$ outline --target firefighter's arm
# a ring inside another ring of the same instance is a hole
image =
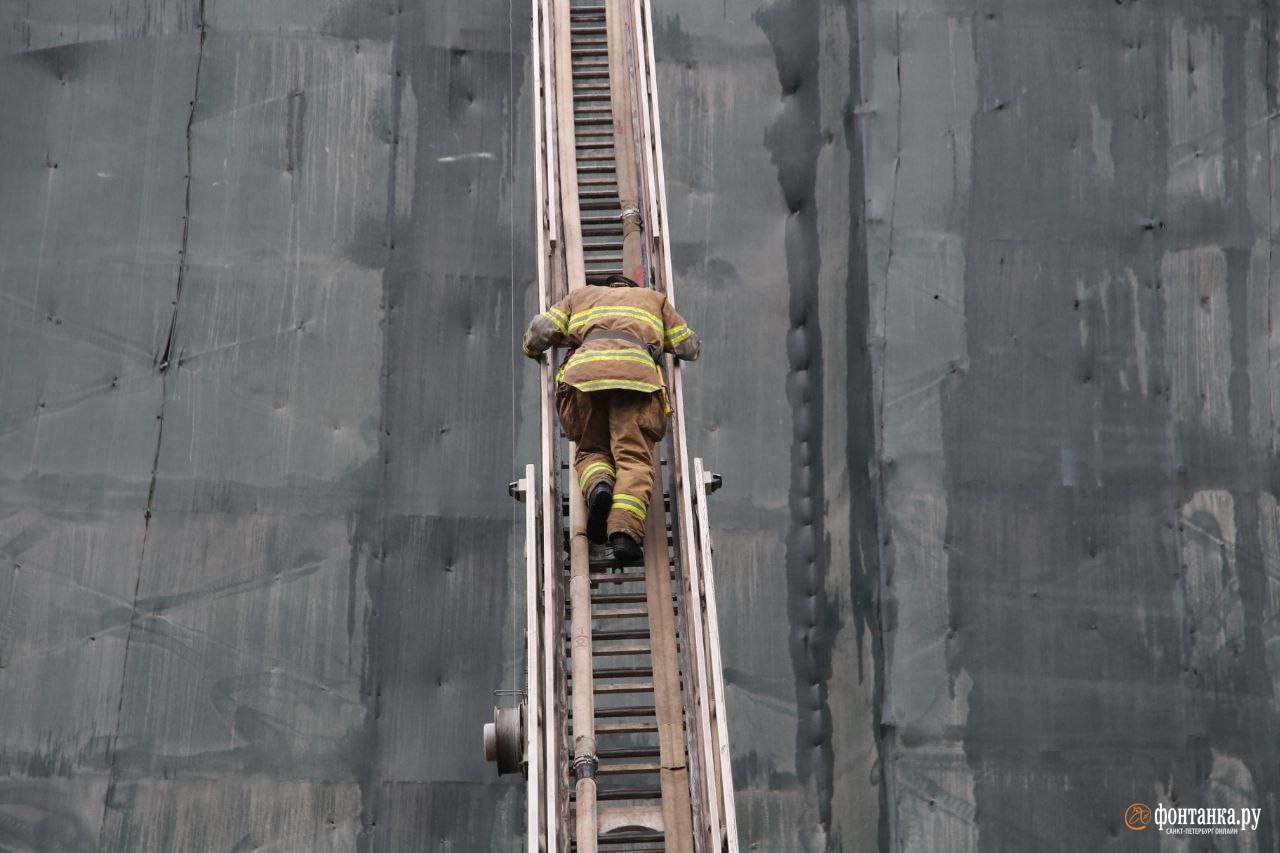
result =
[[[698,358],[700,351],[700,339],[688,326],[685,321],[668,302],[664,300],[662,310],[662,317],[664,325],[664,336],[663,345],[664,351],[674,354],[677,358],[687,361],[693,361]]]
[[[538,360],[544,352],[551,347],[564,343],[567,337],[569,316],[568,297],[550,308],[534,317],[524,335],[522,348],[525,355]]]

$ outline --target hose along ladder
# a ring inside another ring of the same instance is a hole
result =
[[[598,851],[738,852],[706,497],[721,481],[687,456],[680,365],[664,356],[672,415],[655,463],[659,468],[648,512],[643,564],[621,564],[602,546],[589,546],[585,533],[586,507],[569,464],[574,452],[556,423],[553,358],[540,366],[540,460],[510,487],[513,496],[525,503],[527,686],[517,707],[496,707],[494,722],[485,726],[485,751],[501,772],[523,772],[527,779],[527,850],[531,853],[592,853]],[[539,305],[542,312],[572,289],[622,273],[673,298],[649,0],[533,0],[533,21]]]

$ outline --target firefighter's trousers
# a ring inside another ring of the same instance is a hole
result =
[[[607,523],[608,535],[621,531],[632,535],[638,543],[643,541],[646,517],[654,478],[654,444],[665,434],[666,422],[660,394],[615,389],[586,392],[562,383],[557,392],[557,406],[566,436],[578,444],[573,467],[585,497],[600,481],[612,484],[613,499]]]

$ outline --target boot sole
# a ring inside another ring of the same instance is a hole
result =
[[[638,563],[643,561],[643,546],[638,544],[630,544],[623,548],[612,546],[614,557],[621,563]]]

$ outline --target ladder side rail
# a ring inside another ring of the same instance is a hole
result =
[[[526,549],[537,552],[527,557],[526,610],[528,645],[527,757],[529,765],[526,811],[528,853],[556,853],[559,849],[555,816],[559,782],[556,763],[558,722],[555,663],[558,650],[558,626],[548,616],[555,613],[555,589],[546,587],[546,567],[555,565],[549,545],[555,542],[554,514],[546,510],[554,505],[555,493],[549,473],[555,470],[555,449],[543,440],[538,461],[544,476],[536,478],[531,464],[526,470]],[[549,32],[544,0],[532,0],[531,61],[534,78],[534,139],[537,161],[535,171],[537,305],[540,313],[547,308],[549,245],[554,248],[556,223],[554,213],[555,169],[547,139],[554,132],[547,90]],[[549,412],[547,395],[548,369],[543,365],[538,372],[540,435],[545,435]]]
[[[542,529],[544,610],[542,615],[545,635],[549,640],[544,651],[544,702],[547,718],[544,722],[545,759],[547,772],[546,797],[544,807],[548,838],[548,853],[568,851],[567,822],[568,781],[566,763],[562,760],[567,734],[567,711],[564,704],[565,675],[561,638],[561,619],[565,598],[560,571],[559,545],[561,534],[561,522],[559,512],[559,467],[555,435],[554,388],[550,352],[539,366],[539,406],[543,510]],[[535,0],[540,11],[544,69],[542,95],[544,103],[543,148],[547,173],[546,202],[548,211],[558,211],[559,163],[556,147],[556,71],[553,57],[554,31],[554,13],[549,0]],[[557,285],[564,277],[563,243],[547,239],[539,246],[546,273],[540,281],[539,311],[543,311],[556,300]],[[551,235],[559,235],[559,214],[549,213]]]
[[[712,789],[711,779],[715,762],[711,714],[707,700],[710,679],[706,667],[706,641],[702,618],[702,582],[697,549],[694,541],[691,499],[692,479],[688,469],[683,426],[683,399],[674,400],[670,443],[672,463],[669,476],[672,499],[673,537],[677,551],[681,555],[678,592],[683,627],[685,662],[684,671],[688,700],[687,733],[691,764],[695,767],[698,796],[695,803],[701,817],[700,836],[712,851],[720,851],[721,823],[718,801]],[[678,394],[682,389],[673,389]]]
[[[687,709],[680,684],[685,654],[678,650],[676,616],[672,604],[672,587],[667,549],[653,545],[666,539],[665,513],[655,512],[647,514],[645,540],[652,544],[644,549],[644,565],[646,605],[649,619],[655,710],[659,730],[660,778],[665,850],[669,853],[692,853],[703,850],[692,820],[698,814],[692,803],[691,777],[686,740]],[[661,482],[659,461],[654,459],[655,482]]]
[[[560,554],[564,525],[559,510],[561,493],[558,430],[555,411],[554,351],[548,351],[540,367],[541,436],[544,460],[544,588],[551,596],[544,619],[555,642],[547,645],[547,652],[553,720],[547,728],[549,778],[555,782],[549,789],[547,812],[554,839],[551,853],[566,853],[570,848],[569,776],[568,749],[568,686],[564,652],[561,644],[563,615],[568,598]],[[572,69],[564,60],[569,51],[570,27],[567,0],[539,0],[543,13],[545,39],[544,54],[546,63],[543,94],[547,104],[547,138],[548,200],[558,242],[549,243],[550,272],[540,296],[543,311],[566,293],[573,268],[582,269],[581,233],[578,224],[576,165],[571,153],[564,176],[565,159],[560,140],[573,138]],[[574,235],[565,233],[566,216],[572,222]],[[566,193],[572,203],[571,208],[565,204]],[[568,124],[564,123],[567,102]]]
[[[558,200],[555,190],[557,186],[556,127],[556,101],[552,90],[554,75],[551,23],[545,0],[533,0],[535,9],[534,50],[535,69],[540,66],[540,71],[535,80],[535,96],[538,100],[538,116],[536,120],[540,129],[536,144],[540,146],[539,176],[544,182],[545,189],[544,204],[538,211],[543,220],[547,239],[553,251],[560,245],[560,229]]]
[[[723,817],[724,853],[739,853],[735,798],[728,733],[728,725],[716,595],[706,491],[707,480],[703,459],[694,458],[694,484],[703,585],[704,615],[706,626],[708,665],[710,672],[710,703],[712,711],[717,762],[716,769],[717,790]]]
[[[655,264],[661,271],[668,299],[674,307],[676,303],[671,261],[669,256],[666,237],[670,231],[665,199],[666,180],[661,131],[661,118],[658,100],[656,68],[652,35],[654,31],[652,21],[651,6],[648,0],[635,0],[640,6],[640,25],[637,29],[642,31],[643,50],[642,63],[645,70],[642,80],[645,94],[642,99],[649,146],[647,159],[654,173],[649,183],[657,190],[649,193],[656,209],[650,214],[656,217],[650,226],[656,253],[660,255]]]
[[[541,751],[543,718],[542,693],[542,655],[547,638],[542,633],[541,611],[540,508],[535,464],[529,463],[518,487],[523,491],[525,504],[525,550],[526,560],[525,607],[526,629],[526,665],[525,746],[527,789],[526,816],[527,826],[526,853],[542,853],[546,848],[546,827],[543,821],[543,805],[545,801],[545,757]]]
[[[641,141],[644,129],[637,119],[636,102],[640,93],[635,91],[635,69],[632,44],[632,28],[628,13],[629,0],[605,0],[605,13],[609,70],[610,104],[613,126],[614,166],[622,226],[622,272],[641,284],[648,284],[645,266],[644,238],[641,222],[644,187],[642,171],[643,153]]]
[[[556,116],[553,140],[558,159],[559,199],[559,223],[568,289],[574,289],[584,282],[584,265],[578,185],[574,104],[570,0],[551,0],[554,9],[553,30],[554,93],[556,105]]]
[[[720,823],[715,799],[711,795],[707,779],[710,768],[710,719],[702,703],[705,674],[700,671],[701,645],[696,623],[688,620],[690,610],[689,577],[697,578],[696,557],[689,534],[691,519],[682,511],[689,503],[687,491],[688,475],[684,443],[682,399],[675,399],[670,434],[671,484],[669,488],[673,538],[676,556],[676,587],[685,641],[678,652],[684,685],[680,698],[684,711],[684,734],[689,794],[696,849],[703,850],[708,840],[717,849]],[[652,79],[651,49],[640,0],[612,0],[626,24],[625,49],[631,74],[626,85],[635,87],[635,96],[627,98],[628,120],[635,130],[634,143],[640,148],[636,165],[647,222],[658,223],[665,203],[665,189],[657,180],[654,161],[660,150],[655,147],[650,105],[655,89]],[[665,293],[670,293],[670,266],[659,242],[651,235],[647,245],[653,287]],[[698,606],[695,596],[691,604],[695,612]]]
[[[648,241],[652,263],[663,283],[663,292],[671,298],[670,286],[671,278],[670,265],[662,263],[656,254],[665,241],[666,223],[661,209],[665,204],[665,185],[661,180],[661,140],[655,133],[655,123],[656,99],[656,67],[653,63],[652,31],[647,22],[648,0],[631,0],[636,73],[639,112],[636,120],[644,130],[642,134],[644,145],[643,154],[646,208],[645,221],[649,236]]]
[[[543,650],[544,730],[546,780],[544,806],[548,853],[558,853],[568,850],[566,831],[567,771],[562,756],[566,724],[566,710],[562,700],[565,683],[561,638],[564,601],[557,542],[560,536],[559,514],[554,508],[558,507],[558,489],[554,481],[558,466],[552,443],[544,438],[542,451],[543,463],[542,492],[542,577],[543,605],[542,614],[543,634],[546,639]],[[545,393],[541,403],[544,436],[555,434],[546,432],[550,406]]]
[[[575,770],[574,836],[578,853],[594,853],[597,849],[597,826],[595,770],[597,763],[594,723],[594,700],[592,660],[592,628],[585,500],[579,489],[572,487],[572,475],[569,493],[571,631],[573,677],[570,694],[573,711],[572,741]],[[565,288],[569,292],[585,285],[585,269],[579,194],[572,56],[572,23],[569,0],[552,0],[555,11],[554,44],[557,151],[559,169],[561,249],[564,258]],[[564,796],[562,812],[567,827],[569,820],[569,797]],[[571,461],[575,455],[576,445],[570,442],[566,453]],[[545,435],[554,442],[557,432],[554,423]]]
[[[714,852],[721,849],[721,827],[720,802],[712,789],[715,763],[711,714],[706,699],[709,680],[706,669],[705,640],[701,616],[701,585],[695,541],[690,472],[684,423],[683,388],[680,363],[672,358],[670,392],[674,412],[670,432],[670,493],[672,498],[673,538],[681,558],[680,601],[684,620],[687,658],[686,688],[691,700],[687,736],[694,781],[695,814],[700,820],[699,834]],[[644,126],[646,195],[649,206],[649,221],[657,224],[650,241],[662,288],[671,303],[675,304],[671,262],[663,235],[668,234],[664,170],[657,98],[656,64],[654,59],[650,5],[642,0],[631,0],[635,21],[635,48],[638,58],[637,79],[641,87],[641,120]]]
[[[573,712],[572,737],[576,794],[574,816],[577,853],[594,853],[597,849],[597,811],[595,770],[598,762],[594,718],[593,630],[592,625],[589,551],[586,533],[586,504],[580,489],[569,488],[571,573],[570,590],[571,605],[570,609],[572,670],[571,697]],[[571,441],[569,455],[573,457],[575,445]]]

